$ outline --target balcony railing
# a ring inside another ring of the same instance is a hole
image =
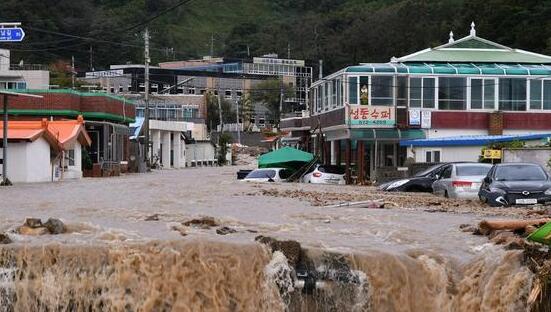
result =
[[[39,64],[10,64],[10,70],[35,70],[46,71],[48,70],[48,66],[47,65]]]

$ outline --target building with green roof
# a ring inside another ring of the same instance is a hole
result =
[[[431,162],[472,160],[473,156],[456,151],[449,153],[437,148],[412,150],[398,144],[406,140],[425,139],[463,135],[520,135],[538,133],[548,133],[551,129],[551,56],[544,55],[502,45],[477,36],[474,22],[467,37],[456,40],[450,31],[448,43],[400,57],[392,57],[388,63],[362,63],[344,68],[313,83],[309,91],[309,112],[303,112],[304,117],[283,119],[280,127],[299,139],[304,148],[317,153],[327,163],[345,164],[349,169],[349,176],[356,175],[361,183],[368,178],[376,180],[378,168],[402,166],[408,157],[418,162]]]

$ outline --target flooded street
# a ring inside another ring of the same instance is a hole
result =
[[[0,230],[7,232],[14,243],[1,248],[0,256],[0,311],[262,311],[528,311],[527,302],[534,276],[523,264],[521,251],[508,251],[488,243],[488,238],[461,232],[460,224],[474,224],[487,216],[475,203],[442,201],[429,194],[383,194],[370,187],[332,186],[297,184],[253,184],[235,180],[236,167],[157,171],[152,173],[104,179],[87,179],[77,182],[20,185],[0,189]],[[12,232],[28,217],[61,219],[67,226],[68,232],[60,235],[27,236]],[[297,241],[300,245],[296,262],[292,265],[288,251],[272,249],[273,253],[254,241],[260,235],[273,239]],[[383,199],[387,204],[385,209],[341,207],[324,207],[344,200]],[[306,272],[315,272],[318,283],[308,292],[301,291],[294,277],[302,265]],[[211,226],[194,226],[190,220],[212,216]]]
[[[20,224],[27,217],[47,218],[52,217],[63,219],[75,233],[55,237],[64,242],[87,243],[99,241],[140,241],[181,239],[181,235],[171,229],[172,224],[182,222],[194,217],[212,216],[222,224],[237,229],[238,233],[221,237],[212,231],[194,230],[189,232],[187,238],[205,238],[250,243],[257,234],[268,235],[284,239],[294,239],[309,247],[317,247],[342,252],[360,252],[374,249],[397,252],[418,248],[448,255],[458,260],[469,259],[476,254],[475,247],[483,244],[486,240],[459,231],[459,224],[478,222],[482,217],[470,214],[448,214],[440,212],[425,212],[402,207],[398,209],[332,208],[313,206],[307,201],[285,196],[285,194],[297,190],[344,193],[365,192],[369,188],[342,186],[295,184],[253,184],[235,180],[236,167],[157,171],[144,175],[131,175],[108,179],[86,179],[76,182],[19,185],[15,187],[0,189],[0,210],[2,215],[0,230],[6,230]],[[275,189],[284,196],[263,196],[262,191]],[[36,242],[37,238],[16,237],[16,241]],[[158,221],[145,221],[146,217],[158,214]],[[415,206],[415,194],[410,203]],[[259,232],[250,234],[247,230]]]

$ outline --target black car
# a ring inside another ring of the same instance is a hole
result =
[[[523,163],[503,163],[494,165],[482,183],[479,195],[480,200],[494,207],[515,205],[542,204],[551,201],[551,181],[549,176],[543,168],[539,164]]]
[[[394,180],[383,184],[379,186],[379,189],[387,191],[414,192],[432,192],[432,185],[434,181],[436,181],[441,170],[448,163],[442,163],[430,167],[418,173],[411,177],[402,179]]]

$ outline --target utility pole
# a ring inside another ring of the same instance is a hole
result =
[[[220,82],[220,78],[218,78],[217,81],[217,96],[219,113],[220,123],[220,133],[223,133],[223,118],[221,100]]]
[[[144,79],[144,85],[145,89],[144,100],[145,104],[144,117],[144,134],[145,138],[144,151],[144,160],[148,169],[150,164],[149,161],[149,147],[150,141],[149,128],[149,120],[150,116],[149,105],[149,65],[150,61],[149,48],[149,31],[146,27],[144,37],[144,48],[145,46],[144,55],[145,60]]]
[[[288,42],[287,53],[287,58],[290,59],[291,57],[291,49],[290,42]]]
[[[283,96],[284,98],[283,89],[283,76],[281,76],[280,85],[280,96],[279,109],[279,113],[278,128],[280,128],[280,123],[282,118],[283,106]]]
[[[236,116],[237,130],[237,134],[238,144],[241,145],[241,139],[240,134],[241,128],[240,130],[239,115],[239,101],[240,100],[236,99]]]
[[[210,50],[210,56],[213,57],[214,57],[214,37],[213,33],[211,33],[211,37]]]
[[[74,56],[72,56],[71,61],[71,68],[72,84],[72,89],[75,89],[75,69],[74,60]]]
[[[90,45],[89,50],[89,59],[90,57],[89,64],[89,69],[90,71],[94,71],[93,64],[93,49],[92,45]]]
[[[22,97],[43,98],[43,96],[38,95],[24,94],[7,91],[0,90],[0,94],[3,99],[3,128],[2,151],[2,181],[0,182],[0,186],[8,186],[12,185],[11,181],[9,180],[7,175],[8,155],[8,101],[8,96],[17,97]]]
[[[7,110],[8,102],[8,95],[4,93],[3,98],[3,131],[2,154],[2,180],[1,185],[5,186],[12,185],[7,176],[7,163],[8,131],[8,108]]]

